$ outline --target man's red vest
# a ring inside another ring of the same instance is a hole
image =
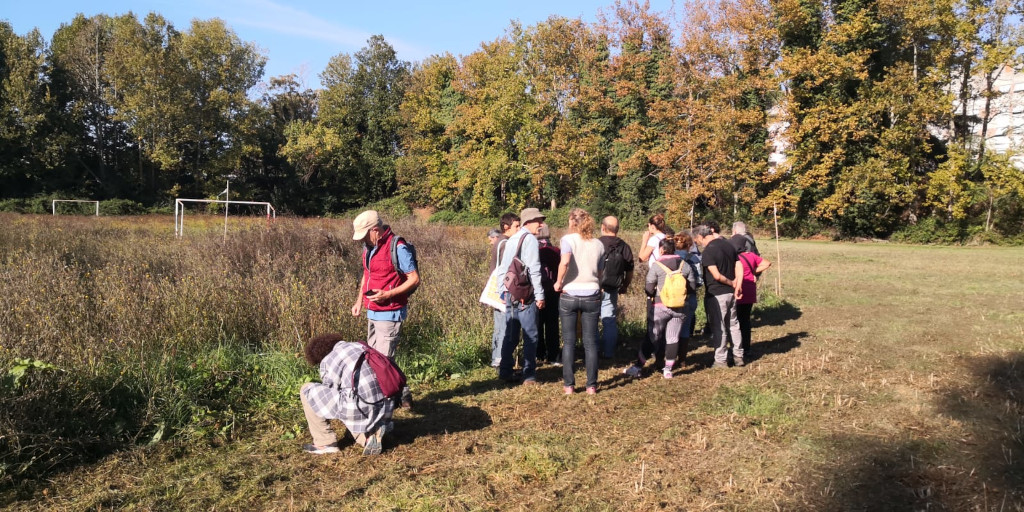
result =
[[[367,278],[363,289],[364,297],[364,303],[367,309],[374,311],[393,311],[400,310],[408,304],[408,296],[404,294],[395,296],[380,303],[373,302],[365,298],[365,292],[369,290],[391,290],[403,284],[408,278],[392,265],[390,250],[390,239],[395,236],[389,226],[382,234],[376,245],[376,252],[369,258],[369,250],[365,248],[362,257],[364,274]],[[399,240],[399,246],[404,242]]]

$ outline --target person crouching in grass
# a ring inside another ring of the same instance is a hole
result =
[[[384,397],[372,367],[364,361],[358,365],[360,357],[367,348],[366,344],[343,341],[341,334],[327,334],[310,339],[305,346],[304,353],[306,361],[313,366],[318,366],[321,379],[320,383],[311,382],[303,385],[300,391],[300,398],[314,443],[302,446],[304,451],[315,454],[339,453],[337,438],[329,419],[339,419],[353,435],[357,444],[363,447],[363,455],[376,455],[381,453],[383,435],[393,428],[392,417],[397,399]]]

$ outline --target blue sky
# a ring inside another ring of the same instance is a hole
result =
[[[332,55],[357,52],[372,34],[383,34],[404,60],[415,61],[446,51],[459,55],[471,53],[483,42],[500,37],[513,18],[528,26],[554,15],[595,21],[599,10],[611,6],[614,0],[573,0],[409,1],[365,0],[361,1],[277,0],[94,0],[85,2],[65,0],[0,0],[0,18],[9,21],[19,35],[38,27],[47,41],[62,23],[67,23],[79,12],[89,16],[102,13],[114,15],[132,11],[140,18],[152,11],[162,14],[181,30],[185,30],[192,19],[222,18],[244,40],[257,44],[268,58],[264,77],[293,73],[299,74],[310,87],[319,86],[318,76]],[[650,0],[653,11],[667,12],[672,6],[672,0]]]

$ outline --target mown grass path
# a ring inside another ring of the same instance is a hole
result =
[[[474,370],[449,381],[418,389],[415,412],[400,412],[382,456],[364,459],[346,438],[341,455],[313,457],[301,453],[287,426],[259,427],[229,442],[165,442],[149,448],[135,448],[61,474],[8,504],[12,510],[831,510],[1024,510],[1024,250],[1017,248],[957,248],[784,241],[782,245],[784,302],[755,312],[754,361],[744,369],[710,370],[711,352],[703,341],[692,340],[686,364],[674,380],[655,375],[628,381],[620,373],[633,348],[622,347],[615,362],[602,368],[598,396],[561,396],[560,369],[542,368],[542,386],[510,388],[498,383],[489,369]],[[774,261],[774,243],[761,242],[765,255]],[[774,268],[761,286],[772,286]]]

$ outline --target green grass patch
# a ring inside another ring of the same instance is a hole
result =
[[[755,426],[778,427],[791,423],[796,419],[791,415],[792,407],[792,401],[784,394],[772,389],[763,389],[750,385],[734,386],[724,385],[719,387],[713,396],[702,404],[702,410],[708,414],[715,415],[730,415],[734,414],[749,419]]]

